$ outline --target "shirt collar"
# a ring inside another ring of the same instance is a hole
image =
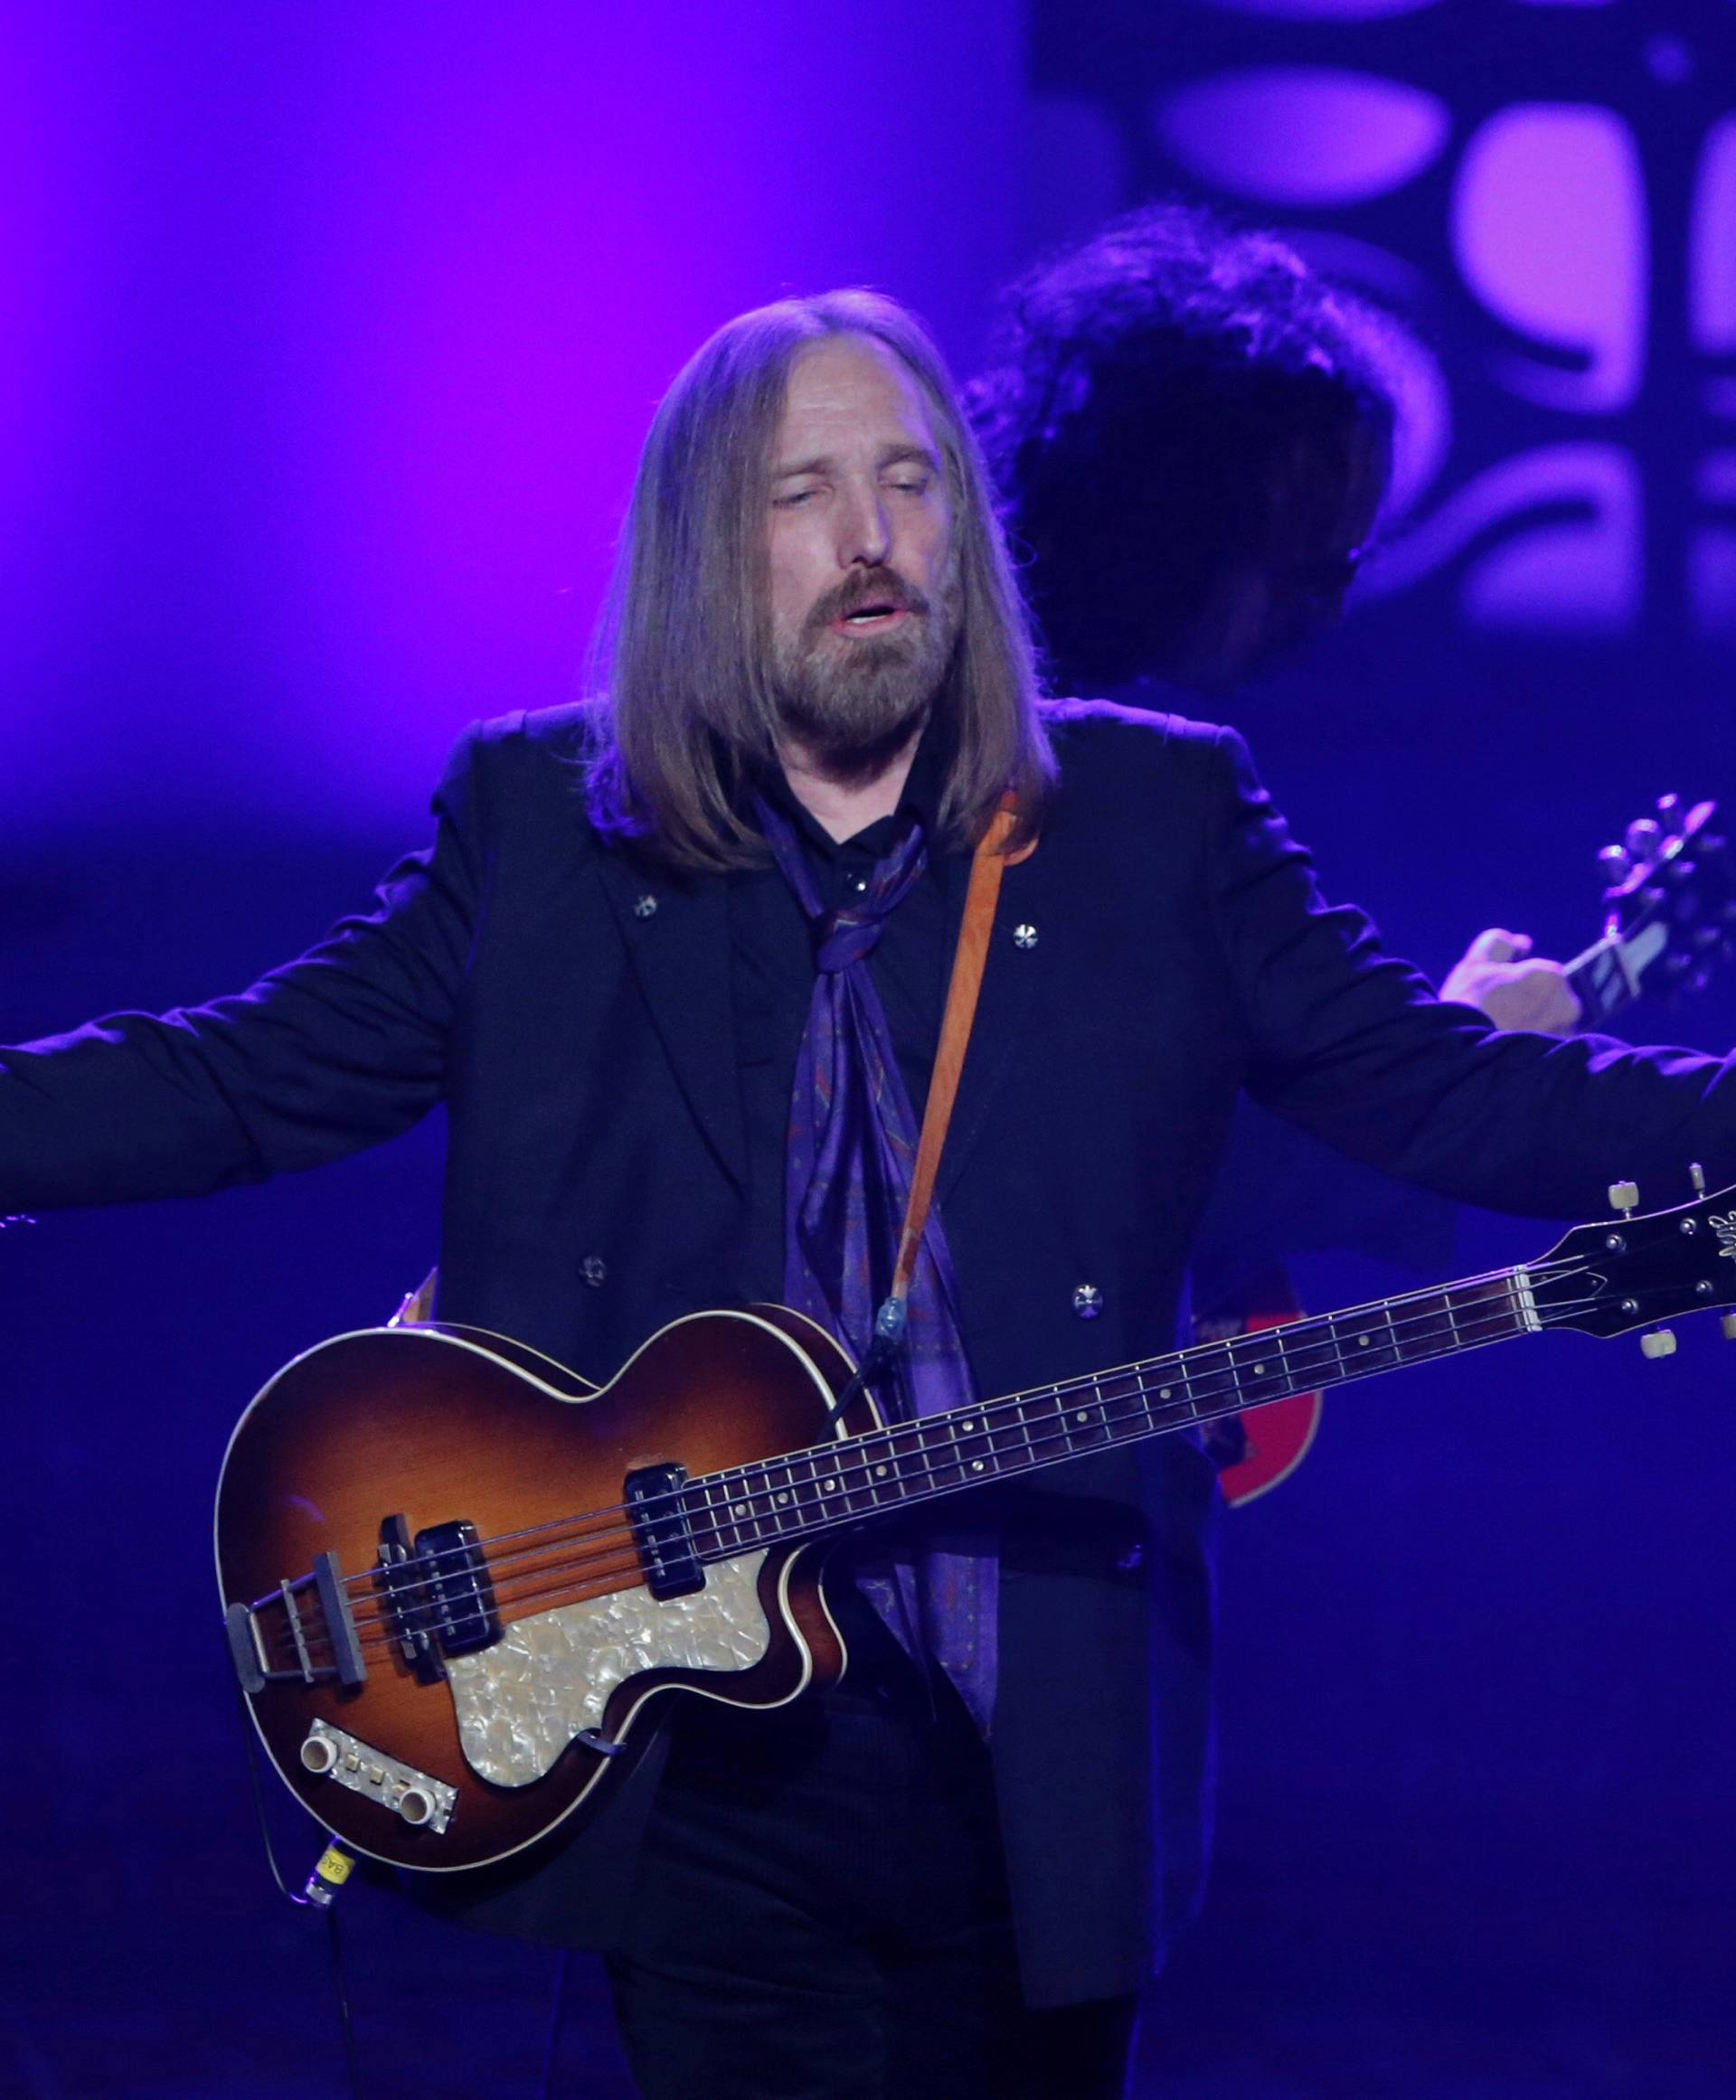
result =
[[[776,768],[761,786],[760,792],[795,824],[806,845],[830,856],[860,842],[878,852],[885,850],[895,820],[912,816],[922,824],[933,852],[948,768],[948,739],[931,720],[921,733],[894,816],[878,819],[848,840],[836,842],[794,795],[781,768]]]

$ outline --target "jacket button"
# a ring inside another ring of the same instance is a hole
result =
[[[1013,936],[1015,946],[1024,951],[1034,947],[1038,940],[1038,932],[1034,925],[1025,922],[1022,922],[1014,928]]]
[[[1103,1305],[1102,1294],[1095,1285],[1082,1284],[1073,1289],[1071,1299],[1072,1307],[1077,1316],[1083,1320],[1091,1320],[1099,1316]]]
[[[601,1257],[593,1254],[585,1257],[580,1265],[580,1273],[586,1284],[594,1288],[600,1288],[607,1279],[607,1265]]]
[[[655,895],[645,893],[637,897],[633,907],[635,916],[641,919],[646,919],[655,915],[658,908],[658,901]]]

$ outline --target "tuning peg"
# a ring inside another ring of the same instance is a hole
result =
[[[1675,1334],[1667,1328],[1658,1327],[1642,1333],[1640,1342],[1643,1354],[1647,1360],[1657,1360],[1675,1354],[1677,1345]]]
[[[1628,856],[1636,862],[1651,858],[1659,844],[1662,834],[1660,825],[1652,818],[1640,818],[1629,824],[1624,835],[1623,845]]]
[[[1667,793],[1657,799],[1656,809],[1665,829],[1672,832],[1676,829],[1680,810],[1680,796],[1674,793]]]
[[[1721,1321],[1721,1329],[1723,1338],[1730,1341],[1736,1341],[1736,1312],[1724,1314]]]
[[[1618,887],[1632,871],[1632,860],[1626,848],[1619,844],[1611,844],[1600,849],[1598,857],[1599,865],[1609,886]]]
[[[1610,1185],[1608,1190],[1608,1200],[1612,1210],[1619,1216],[1624,1217],[1637,1207],[1639,1195],[1637,1184],[1631,1182],[1624,1181]]]

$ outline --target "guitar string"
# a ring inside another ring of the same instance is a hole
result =
[[[512,1594],[495,1597],[502,1614],[510,1606],[521,1616],[536,1615],[524,1612],[525,1606],[535,1606],[538,1611],[556,1608],[556,1600],[570,1602],[585,1601],[582,1594],[591,1590],[593,1585],[602,1585],[593,1594],[604,1595],[617,1575],[643,1576],[643,1567],[636,1549],[625,1559],[601,1566],[586,1566],[582,1559],[564,1570],[559,1563],[537,1570],[526,1570],[500,1587]],[[804,1540],[817,1534],[852,1528],[872,1521],[876,1514],[890,1513],[882,1509],[854,1510],[841,1507],[835,1518],[822,1518],[819,1522],[807,1521],[797,1527]],[[772,1543],[786,1534],[774,1531],[769,1540],[756,1539],[745,1545],[738,1540],[724,1550],[720,1532],[713,1540],[718,1549],[712,1556],[712,1559],[736,1558],[753,1550],[762,1543]],[[934,1485],[931,1477],[921,1484],[929,1491],[910,1499],[925,1501],[942,1498],[967,1484],[961,1482]],[[1515,1338],[1510,1325],[1502,1332],[1489,1332],[1472,1337],[1466,1347],[1486,1346],[1505,1338]],[[1139,1420],[1143,1427],[1149,1427],[1149,1409],[1137,1407],[1116,1417],[1124,1426]],[[1073,1433],[1063,1425],[1033,1441],[1043,1444],[1070,1439]],[[391,1636],[383,1640],[371,1634],[363,1645],[389,1653],[394,1643]],[[1372,1366],[1361,1376],[1372,1376],[1403,1365]],[[1110,1442],[1138,1442],[1144,1438],[1111,1437]],[[1188,1417],[1171,1425],[1171,1432],[1185,1426]],[[1052,1459],[1033,1461],[1037,1466],[1060,1461]],[[528,1589],[517,1587],[526,1583],[544,1585]],[[1235,1408],[1219,1410],[1224,1414],[1241,1411]],[[816,1509],[824,1509],[832,1505],[817,1503]],[[1416,1361],[1440,1361],[1439,1357]],[[516,1623],[516,1619],[502,1621],[506,1624]],[[1069,1452],[1061,1456],[1081,1455]],[[581,1567],[585,1568],[583,1574],[575,1571]],[[329,1644],[320,1640],[319,1646]],[[1366,1360],[1354,1359],[1359,1364]],[[1558,1319],[1551,1324],[1561,1324]],[[1104,1448],[1098,1445],[1088,1448]]]
[[[1154,1358],[1118,1373],[1098,1374],[1091,1380],[1061,1381],[1052,1388],[1039,1388],[991,1403],[979,1411],[994,1420],[987,1429],[965,1432],[975,1439],[992,1438],[1007,1429],[1023,1437],[1029,1425],[1024,1418],[1028,1408],[1039,1401],[1058,1408],[1062,1398],[1093,1387],[1099,1394],[1098,1406],[1135,1398],[1134,1392],[1111,1390],[1117,1382],[1135,1381],[1138,1398],[1144,1404],[1161,1377],[1187,1389],[1173,1406],[1177,1417],[1169,1428],[1179,1428],[1212,1417],[1199,1413],[1193,1388],[1228,1378],[1236,1382],[1203,1396],[1215,1401],[1233,1390],[1235,1397],[1229,1406],[1214,1409],[1217,1414],[1238,1412],[1263,1403],[1246,1398],[1239,1381],[1245,1366],[1233,1361],[1189,1378],[1155,1369],[1165,1360]],[[497,1591],[509,1583],[542,1578],[561,1568],[576,1571],[631,1544],[637,1555],[637,1541],[630,1527],[616,1523],[569,1539],[545,1536],[540,1544],[512,1554],[489,1556],[486,1550],[492,1541],[480,1541],[469,1550],[483,1550],[488,1574]],[[891,1430],[871,1433],[875,1449],[866,1454],[851,1449],[847,1464],[835,1467],[830,1477],[841,1480],[863,1473],[877,1463],[895,1463],[899,1482],[933,1476],[931,1461],[937,1455],[931,1432],[943,1425],[952,1426],[967,1413],[959,1409],[952,1415],[898,1425]],[[819,1446],[769,1458],[686,1482],[683,1487],[647,1500],[647,1503],[686,1502],[691,1537],[703,1536],[721,1547],[724,1529],[740,1530],[744,1521],[718,1517],[713,1504],[693,1504],[693,1488],[773,1468],[784,1468],[805,1462],[816,1463],[843,1455],[849,1447],[841,1444]],[[1483,1310],[1475,1315],[1467,1307],[1461,1318],[1444,1304],[1403,1322],[1390,1322],[1394,1345],[1401,1330],[1415,1328],[1431,1320],[1448,1323],[1439,1332],[1451,1335],[1448,1348],[1410,1361],[1433,1361],[1451,1352],[1460,1340],[1475,1346],[1495,1337],[1473,1331],[1492,1322],[1512,1336],[1514,1332],[1510,1323],[1519,1314],[1510,1290],[1499,1301],[1486,1297],[1472,1302]],[[1384,1364],[1350,1353],[1336,1334],[1316,1333],[1295,1353],[1302,1359],[1314,1351],[1335,1360],[1335,1367],[1326,1362],[1318,1368],[1335,1368],[1344,1380],[1370,1374],[1376,1369],[1402,1368],[1407,1360],[1401,1357],[1397,1364]],[[1245,1357],[1257,1351],[1271,1355],[1271,1344],[1288,1330],[1273,1329],[1234,1339],[1234,1342],[1206,1345],[1206,1352]],[[514,1561],[531,1559],[571,1545],[585,1547],[585,1551],[563,1559],[521,1568],[515,1575],[503,1575],[500,1571]],[[385,1627],[388,1640],[397,1638],[390,1632],[390,1607],[382,1599],[377,1609],[356,1614],[357,1629]],[[441,1577],[434,1576],[400,1584],[397,1595],[408,1597],[419,1590],[438,1588]],[[895,1436],[910,1437],[916,1434],[918,1449],[887,1452],[883,1440]],[[1305,1371],[1293,1361],[1285,1367],[1291,1375],[1313,1376],[1314,1366]],[[1563,1314],[1595,1300],[1589,1298],[1557,1308]],[[748,1488],[749,1498],[768,1492],[764,1486]],[[963,1460],[943,1457],[942,1464],[962,1464]],[[1149,1420],[1151,1408],[1142,1403],[1140,1410]],[[803,1488],[816,1488],[816,1482],[795,1483]],[[599,1518],[613,1516],[611,1511],[597,1512]],[[816,1495],[813,1507],[824,1507]],[[869,1436],[853,1442],[867,1443]],[[852,1486],[845,1493],[860,1492]],[[560,1525],[545,1528],[560,1531]],[[582,1579],[575,1571],[572,1580]]]
[[[1434,1311],[1419,1314],[1420,1318],[1438,1317],[1447,1313],[1449,1295],[1494,1285],[1511,1290],[1515,1272],[1500,1269],[1444,1285],[1430,1286],[1290,1324],[1319,1329],[1322,1346],[1330,1345],[1330,1336],[1323,1331],[1365,1314],[1382,1316],[1391,1331],[1415,1323],[1413,1319],[1393,1323],[1391,1312],[1430,1298],[1439,1302]],[[1184,1363],[1189,1357],[1226,1352],[1289,1331],[1285,1326],[1165,1353],[1032,1389],[1032,1393],[1002,1396],[982,1404],[983,1410],[1013,1406],[1039,1391],[1054,1395],[1080,1390],[1124,1374],[1152,1371],[1158,1363]],[[421,1557],[418,1565],[428,1566],[436,1561],[548,1534],[563,1534],[545,1540],[551,1545],[580,1536],[585,1526],[629,1512],[629,1505],[620,1502],[451,1548],[438,1549]],[[1575,1257],[1526,1265],[1526,1275],[1552,1284],[1589,1272],[1585,1264],[1574,1268]],[[676,1500],[693,1484],[689,1482],[631,1506],[633,1514],[650,1512],[661,1502]],[[375,1587],[375,1568],[340,1579],[340,1587],[363,1595]],[[975,1410],[961,1408],[948,1415],[923,1418],[926,1426],[935,1427]],[[835,1447],[832,1445],[809,1447],[817,1455]],[[1178,1371],[1175,1382],[1187,1383],[1187,1372]],[[804,1455],[800,1452],[784,1455],[792,1460]]]
[[[627,1527],[618,1526],[587,1541],[588,1551],[504,1576],[492,1582],[497,1609],[503,1610],[626,1574],[642,1574],[643,1568],[634,1535]],[[1150,1388],[1143,1373],[1125,1373],[1123,1389],[1101,1395],[1099,1423],[1111,1442],[1134,1441],[1116,1432],[1136,1424],[1144,1435],[1171,1433],[1212,1416],[1199,1415],[1192,1396],[1173,1403],[1160,1403],[1176,1417],[1165,1429],[1157,1428]],[[755,1512],[744,1520],[722,1516],[708,1503],[690,1511],[690,1537],[699,1558],[731,1558],[786,1536],[777,1511]],[[1004,1417],[984,1430],[969,1432],[975,1443],[995,1461],[1021,1447],[1036,1467],[1057,1461],[1036,1455],[1038,1448],[1057,1443],[1073,1445],[1079,1432],[1057,1415],[1049,1427]],[[1454,1346],[1410,1361],[1439,1361],[1456,1348],[1482,1346],[1502,1338],[1515,1338],[1514,1306],[1482,1300],[1486,1312],[1477,1320],[1455,1321]],[[932,1451],[892,1452],[889,1462],[898,1467],[892,1484],[916,1486],[918,1494],[900,1500],[930,1500],[964,1487],[965,1480],[936,1485]],[[1317,1337],[1308,1344],[1311,1349],[1331,1349],[1341,1366],[1357,1366],[1338,1382],[1350,1382],[1406,1365],[1348,1355],[1335,1338]],[[365,1634],[358,1624],[358,1635],[363,1645],[389,1651],[398,1639],[382,1619],[367,1619]],[[858,1523],[885,1511],[878,1504],[865,1511],[850,1507],[849,1498],[863,1492],[862,1486],[845,1487],[837,1524]],[[877,1462],[852,1455],[852,1464],[837,1469],[833,1477],[841,1481],[867,1473]],[[1035,1388],[1032,1393],[1017,1397],[1021,1409],[1043,1394],[1045,1405],[1057,1405],[1059,1393]],[[813,1493],[807,1507],[815,1514],[831,1506],[820,1499],[816,1482],[795,1483]],[[1553,1308],[1549,1324],[1559,1325],[1578,1304],[1596,1302],[1593,1297]],[[319,1628],[304,1627],[304,1636],[324,1651],[331,1646],[329,1636]],[[1237,1403],[1213,1410],[1220,1417],[1263,1403],[1239,1398]],[[766,1466],[785,1465],[800,1458],[798,1453],[786,1458],[754,1463]],[[1241,1341],[1269,1342],[1279,1330],[1270,1330]],[[816,1455],[825,1457],[841,1450],[842,1446],[820,1446]],[[966,1459],[941,1458],[941,1467],[964,1465]],[[805,1537],[819,1527],[806,1521],[796,1528]],[[744,1544],[740,1533],[751,1528],[755,1536]],[[738,1534],[725,1547],[725,1530]],[[772,1525],[769,1537],[761,1537],[760,1526]],[[1224,1397],[1222,1389],[1205,1397],[1213,1400]],[[1220,1379],[1230,1374],[1221,1370],[1207,1375]],[[552,1542],[536,1550],[554,1551]],[[995,1405],[1010,1408],[1014,1403],[1003,1402]],[[491,1578],[497,1564],[489,1563]],[[920,1425],[901,1425],[907,1431]],[[530,1558],[524,1553],[505,1559]],[[1172,1377],[1171,1384],[1187,1382]],[[287,1624],[279,1630],[288,1636]]]
[[[1199,1355],[1230,1359],[1208,1368],[1203,1363],[1191,1374],[1167,1369],[1195,1351],[1183,1351],[1170,1357],[1141,1360],[1122,1369],[1034,1389],[984,1404],[980,1409],[964,1408],[868,1433],[858,1443],[914,1433],[930,1439],[938,1429],[951,1434],[961,1421],[976,1413],[1009,1420],[1015,1410],[1022,1412],[1042,1398],[1045,1404],[1059,1404],[1063,1397],[1111,1386],[1118,1380],[1137,1377],[1188,1388],[1224,1377],[1239,1380],[1245,1367],[1240,1360],[1258,1351],[1271,1354],[1275,1346],[1297,1357],[1313,1349],[1330,1353],[1339,1367],[1363,1360],[1349,1354],[1335,1333],[1319,1331],[1281,1344],[1276,1339],[1289,1331],[1279,1327],[1199,1347]],[[482,1552],[491,1576],[515,1560],[570,1545],[614,1549],[615,1540],[630,1535],[630,1527],[609,1521],[628,1512],[628,1505],[618,1504],[602,1510],[472,1543],[468,1548],[439,1549],[425,1559],[429,1561],[469,1552]],[[833,1444],[785,1454],[688,1480],[680,1486],[646,1498],[629,1513],[638,1515],[692,1501],[693,1490],[703,1483],[746,1474],[755,1469],[821,1460],[844,1450],[844,1444]],[[1501,1276],[1453,1288],[1478,1287],[1486,1280],[1501,1284],[1504,1295],[1500,1301],[1480,1297],[1457,1315],[1444,1302],[1397,1322],[1379,1305],[1372,1310],[1384,1313],[1381,1330],[1397,1346],[1402,1333],[1431,1321],[1463,1325],[1476,1318],[1472,1307],[1489,1307],[1504,1319],[1514,1317],[1509,1279]],[[407,1598],[420,1590],[437,1587],[444,1577],[438,1574],[419,1576],[393,1586],[395,1596]],[[346,1588],[378,1588],[373,1570],[344,1581]],[[539,1541],[508,1555],[491,1550],[500,1545],[533,1537]],[[1386,1302],[1392,1305],[1442,1295],[1439,1291],[1424,1291]],[[377,1611],[357,1613],[358,1622],[378,1623],[391,1608],[382,1605]],[[1371,1309],[1357,1308],[1331,1317],[1334,1325]],[[852,1458],[860,1467],[873,1464],[873,1457],[853,1452]],[[1183,1421],[1201,1418],[1190,1411]],[[1238,1405],[1258,1405],[1243,1398]]]
[[[636,1549],[624,1559],[613,1560],[594,1554],[570,1564],[553,1563],[541,1568],[524,1570],[503,1585],[495,1602],[502,1614],[510,1607],[521,1617],[527,1604],[552,1609],[556,1599],[577,1603],[587,1594],[605,1595],[611,1587],[637,1587],[614,1585],[615,1576],[641,1577],[644,1569]],[[865,1511],[850,1508],[845,1502],[835,1519],[805,1522],[798,1528],[803,1538],[862,1524],[882,1511],[877,1508]],[[712,1559],[737,1558],[763,1542],[758,1538],[745,1545],[739,1538],[725,1549],[719,1530],[713,1533]],[[1146,1432],[1151,1428],[1149,1408],[1137,1407],[1114,1417],[1123,1427],[1137,1421]],[[929,1491],[912,1499],[929,1500],[958,1490],[964,1483],[948,1483],[936,1487],[931,1474],[920,1484]],[[1058,1438],[1070,1441],[1073,1432],[1062,1427],[1038,1438],[1024,1440],[1027,1453],[1033,1443],[1050,1444]],[[1510,1327],[1505,1333],[1486,1333],[1473,1337],[1467,1346],[1478,1346],[1514,1337]],[[377,1652],[390,1652],[393,1638],[371,1635],[363,1643]],[[1372,1366],[1362,1376],[1376,1375],[1378,1371],[1402,1366]],[[314,1643],[323,1648],[330,1644],[311,1628]],[[626,1550],[626,1534],[618,1534],[617,1550]],[[1110,1440],[1123,1442],[1143,1440],[1112,1436]],[[1037,1466],[1057,1461],[1033,1459]],[[774,1530],[769,1543],[786,1534]],[[1180,1420],[1170,1427],[1172,1431],[1185,1425]],[[1062,1458],[1078,1453],[1062,1453]],[[1231,1408],[1220,1413],[1237,1412]],[[1134,1396],[1122,1394],[1124,1401]]]

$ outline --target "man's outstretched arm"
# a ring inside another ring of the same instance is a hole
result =
[[[434,848],[402,860],[380,885],[373,912],[342,921],[300,960],[269,973],[242,994],[164,1014],[117,1013],[61,1036],[0,1050],[0,1211],[197,1194],[323,1162],[404,1131],[441,1097],[449,1025],[476,917],[483,878],[476,818],[476,739],[461,741],[433,802],[439,828]]]
[[[1736,1180],[1736,1064],[1678,1050],[1634,1050],[1601,1036],[1569,1039],[1491,1030],[1466,1007],[1439,1003],[1417,972],[1382,953],[1363,915],[1322,904],[1308,862],[1259,786],[1240,739],[1223,730],[1210,751],[1213,777],[1207,852],[1218,930],[1246,1012],[1252,1050],[1248,1088],[1255,1098],[1353,1156],[1462,1201],[1536,1215],[1595,1215],[1612,1180],[1640,1177],[1648,1202],[1686,1197],[1685,1166],[1698,1159],[1719,1182]]]

